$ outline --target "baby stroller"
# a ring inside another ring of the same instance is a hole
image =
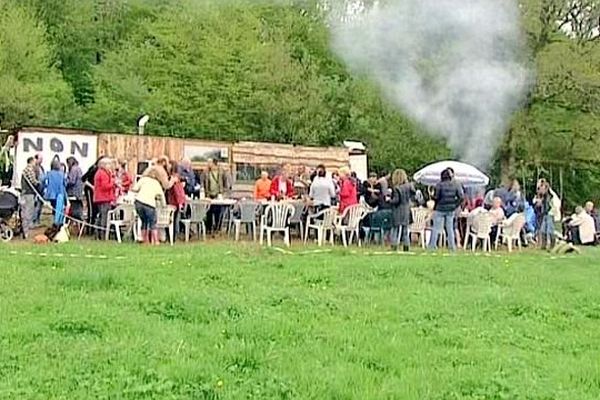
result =
[[[11,189],[3,189],[0,189],[0,240],[4,242],[10,241],[14,236],[14,234],[20,230],[19,201],[19,193]]]

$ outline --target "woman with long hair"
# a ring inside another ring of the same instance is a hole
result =
[[[131,189],[132,192],[136,194],[135,199],[135,207],[142,224],[141,232],[143,241],[146,244],[160,245],[159,234],[157,227],[157,208],[166,204],[164,192],[160,182],[160,178],[154,169],[139,179]]]
[[[412,222],[411,201],[414,197],[416,193],[414,185],[410,183],[406,172],[401,169],[396,169],[392,176],[392,192],[390,202],[392,209],[393,222],[392,239],[392,250],[396,251],[401,240],[403,244],[403,251],[409,251],[410,245],[410,236],[409,227]]]

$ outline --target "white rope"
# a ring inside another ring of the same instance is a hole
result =
[[[53,207],[50,202],[46,201],[43,196],[39,193],[37,189],[25,175],[21,175],[26,181],[34,192],[34,194],[39,201],[41,201],[44,206],[50,209],[53,213],[58,213],[59,211]],[[87,221],[80,220],[76,218],[67,215],[64,211],[60,211],[63,215],[65,219],[76,223],[85,227],[89,227],[97,230],[106,231],[108,227],[103,227],[88,223]],[[88,213],[92,212],[88,209]],[[64,199],[68,201],[68,198]]]

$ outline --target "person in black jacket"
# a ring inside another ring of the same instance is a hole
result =
[[[416,192],[413,184],[409,182],[405,170],[397,169],[392,176],[392,194],[390,200],[390,204],[392,208],[393,229],[392,232],[392,250],[396,251],[401,240],[403,244],[403,251],[409,251],[410,243],[410,239],[409,226],[412,222],[411,201],[414,197]]]
[[[441,174],[441,182],[436,185],[434,196],[435,204],[433,219],[433,228],[429,244],[429,250],[436,250],[440,233],[445,227],[447,235],[449,250],[456,251],[456,244],[454,226],[455,212],[464,199],[464,192],[462,186],[452,178],[453,174],[448,170],[444,170]]]
[[[86,223],[89,224],[88,234],[92,234],[94,231],[92,226],[96,220],[96,217],[98,213],[98,210],[93,201],[93,189],[94,179],[100,162],[105,156],[101,156],[87,171],[82,177],[82,181],[84,192],[84,198],[86,202],[87,212]]]
[[[378,183],[377,174],[371,173],[368,180],[363,183],[362,188],[362,193],[364,197],[365,203],[372,208],[376,208],[380,205],[381,201],[384,197],[381,189],[381,185]]]

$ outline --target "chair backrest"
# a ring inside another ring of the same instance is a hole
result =
[[[268,206],[265,212],[265,216],[267,223],[269,223],[271,228],[282,229],[288,227],[290,222],[290,218],[294,211],[294,207],[288,203],[284,202],[273,204]]]
[[[411,226],[411,231],[417,232],[421,232],[425,230],[431,217],[431,213],[428,209],[421,207],[411,208],[413,218],[413,222]]]
[[[358,229],[360,222],[367,214],[367,210],[360,204],[356,204],[346,208],[343,213],[341,217],[341,223],[349,229],[353,230]]]
[[[192,223],[198,223],[203,222],[206,218],[208,211],[210,207],[210,201],[202,200],[197,201],[193,201],[189,204],[190,206],[190,219]]]
[[[173,223],[174,218],[174,214],[177,209],[173,206],[170,205],[166,207],[159,207],[156,209],[157,215],[157,227],[167,227]]]
[[[120,221],[126,223],[133,223],[135,215],[135,209],[133,205],[129,204],[123,204],[118,206],[109,213],[108,217],[110,221]]]
[[[303,217],[306,209],[306,204],[302,201],[294,201],[288,203],[294,207],[294,211],[292,216],[290,220],[291,223],[299,223],[303,221]]]
[[[252,222],[256,221],[258,211],[260,210],[261,204],[258,202],[250,200],[244,200],[239,203],[240,217],[241,222]]]
[[[327,229],[334,228],[335,226],[336,220],[339,215],[339,212],[337,208],[331,207],[323,211],[322,218],[322,225]]]
[[[515,216],[510,218],[505,223],[503,229],[503,233],[505,237],[518,237],[526,222],[525,214],[515,214]]]
[[[489,212],[481,212],[474,217],[473,222],[473,230],[478,238],[481,239],[489,238],[493,224],[493,219]]]
[[[372,214],[371,221],[371,225],[370,230],[376,230],[387,231],[392,229],[392,211],[389,209],[380,209]]]

